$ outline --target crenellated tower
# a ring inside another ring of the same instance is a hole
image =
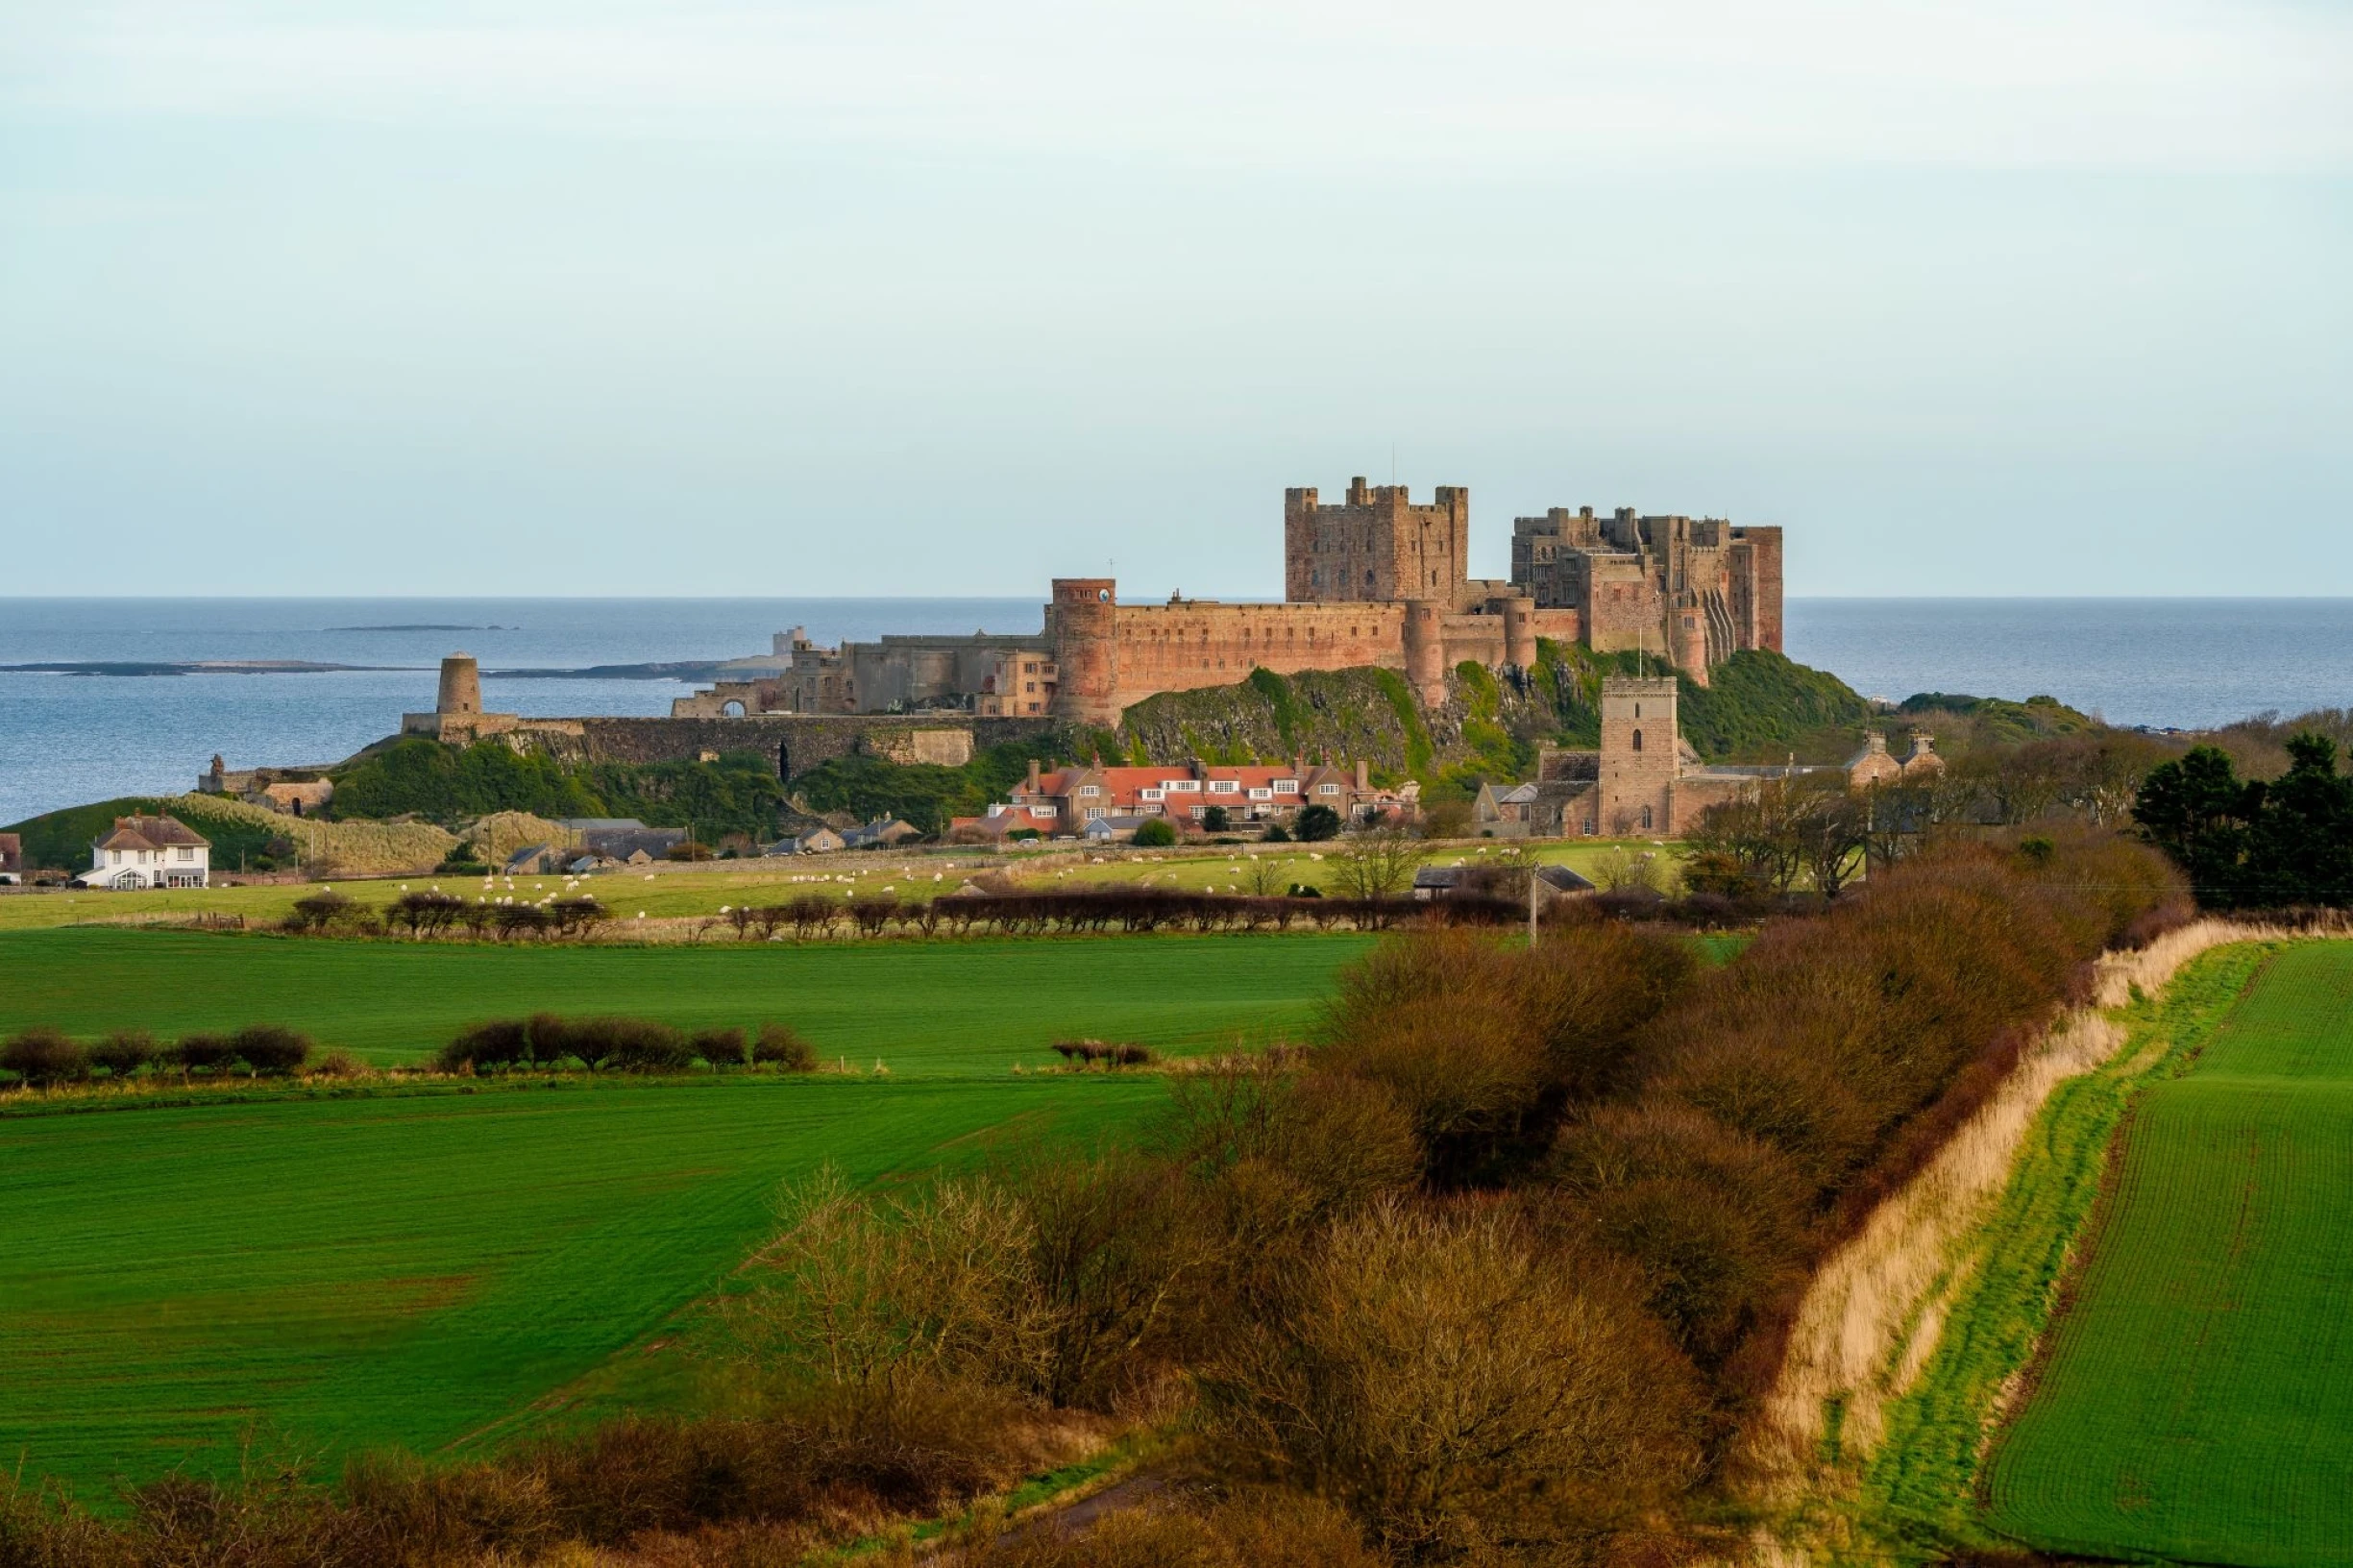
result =
[[[1315,487],[1287,489],[1285,502],[1286,600],[1295,602],[1434,600],[1455,607],[1468,592],[1469,507],[1467,488],[1440,485],[1429,504],[1410,503],[1408,485],[1370,486],[1357,476],[1340,504],[1321,504]]]

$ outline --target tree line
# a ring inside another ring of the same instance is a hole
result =
[[[757,1066],[796,1073],[816,1072],[819,1063],[813,1044],[788,1025],[769,1020],[749,1033],[731,1026],[687,1031],[657,1020],[619,1016],[576,1017],[539,1012],[525,1018],[489,1020],[469,1026],[438,1050],[433,1065],[445,1072],[487,1073],[519,1068],[540,1071],[561,1070],[576,1063],[588,1071],[613,1070],[635,1073],[687,1072],[700,1063],[716,1070]]]
[[[2353,780],[2339,771],[2338,742],[2326,734],[2304,730],[2287,738],[2288,771],[2275,780],[2242,780],[2228,752],[2203,745],[2151,771],[2138,792],[2131,813],[2143,831],[2182,868],[2201,903],[2218,908],[2342,907],[2353,901]]]
[[[283,1077],[306,1069],[317,1055],[315,1043],[306,1035],[276,1024],[253,1024],[233,1032],[192,1032],[167,1043],[141,1030],[118,1030],[97,1041],[85,1042],[48,1025],[21,1030],[0,1045],[0,1070],[13,1074],[19,1084],[32,1088],[88,1082],[101,1072],[111,1082],[176,1073],[184,1081],[196,1076],[224,1077],[241,1072],[250,1077]],[[335,1071],[352,1070],[349,1058],[331,1057]]]

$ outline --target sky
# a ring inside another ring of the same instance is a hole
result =
[[[1583,503],[1783,525],[1792,595],[2353,595],[2353,5],[2169,0],[1645,0],[1636,4],[1239,0],[1168,6],[918,0],[226,4],[0,1],[0,594],[1042,595],[1050,576],[1115,574],[1127,597],[1278,595],[1285,486],[1467,485],[1478,573],[1505,576],[1512,517]]]

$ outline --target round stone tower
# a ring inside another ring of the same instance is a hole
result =
[[[1445,702],[1445,653],[1441,605],[1432,600],[1409,600],[1405,604],[1403,637],[1407,679],[1424,707],[1435,707]]]
[[[462,651],[445,657],[441,664],[435,712],[442,715],[478,715],[482,711],[478,666],[475,657]]]
[[[1703,608],[1694,597],[1686,596],[1686,602],[1669,611],[1669,628],[1673,641],[1671,652],[1672,662],[1690,676],[1695,684],[1703,687],[1709,685],[1707,638]]]
[[[1047,635],[1058,669],[1053,714],[1084,724],[1116,725],[1121,712],[1118,697],[1117,608],[1115,579],[1053,578]]]
[[[1524,671],[1535,669],[1537,661],[1536,634],[1534,627],[1535,601],[1532,596],[1515,596],[1507,597],[1503,602],[1506,652],[1506,662]]]

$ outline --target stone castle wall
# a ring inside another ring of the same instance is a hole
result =
[[[1115,688],[1122,707],[1159,692],[1235,684],[1262,666],[1285,674],[1306,670],[1363,667],[1405,668],[1404,606],[1396,602],[1238,604],[1189,601],[1160,605],[1118,605],[1113,622]],[[1069,657],[1058,649],[1058,664],[1067,672]]]

